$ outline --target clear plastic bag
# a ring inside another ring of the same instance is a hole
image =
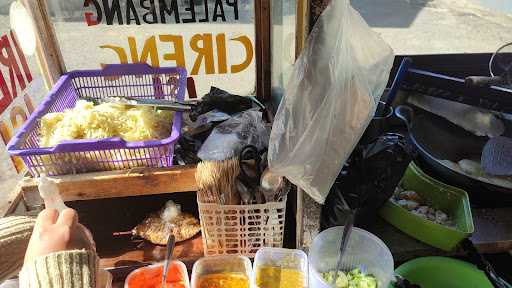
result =
[[[378,34],[372,31],[358,13],[350,5],[348,0],[337,0],[331,2],[319,19],[310,36],[303,52],[297,61],[274,121],[269,146],[269,167],[274,173],[287,177],[291,182],[305,190],[316,202],[323,203],[343,164],[350,154],[374,115],[378,102],[387,84],[394,57],[392,49],[382,40]]]
[[[269,139],[269,132],[262,118],[262,113],[256,109],[252,109],[238,114],[226,121],[218,125],[212,132],[201,147],[198,153],[198,157],[205,161],[220,161],[238,156],[242,148],[247,145],[255,145],[260,151],[267,147]]]

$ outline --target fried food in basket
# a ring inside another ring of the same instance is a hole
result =
[[[149,241],[157,245],[166,245],[169,234],[172,232],[177,242],[188,240],[195,236],[201,229],[199,221],[191,214],[181,212],[181,207],[170,200],[163,209],[159,212],[152,213],[132,230],[133,235],[136,235]]]

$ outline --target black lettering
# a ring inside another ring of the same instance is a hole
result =
[[[197,22],[208,22],[209,20],[209,13],[208,4],[208,0],[204,0],[204,9],[205,15],[204,19],[201,19]]]
[[[140,0],[140,6],[145,9],[149,11],[142,16],[144,22],[148,24],[154,24],[158,22],[156,8],[154,0]],[[144,3],[149,2],[149,6],[144,5],[146,4]]]
[[[118,23],[118,24],[123,25],[123,21],[121,9],[119,2],[119,0],[112,0],[112,4],[109,6],[108,0],[102,0],[103,4],[104,11],[106,19],[107,25],[113,25],[113,21],[115,16],[117,15]]]
[[[222,0],[216,0],[215,5],[213,19],[211,19],[215,22],[216,22],[218,17],[221,17],[223,22],[227,21],[226,20],[223,5]],[[220,6],[220,14],[218,14],[218,10],[217,10]]]
[[[170,17],[173,13],[175,16],[175,23],[180,23],[180,19],[177,0],[170,0],[170,6],[168,9],[166,2],[166,0],[159,0],[159,7],[160,11],[161,23],[166,23],[166,18],[165,13],[167,13]]]
[[[137,25],[140,25],[141,24],[135,7],[132,1],[133,0],[127,0],[126,5],[126,19],[127,25],[130,25],[133,19],[134,20]]]
[[[191,18],[187,19],[183,19],[183,23],[191,23],[196,22],[196,18],[195,9],[194,1],[193,0],[189,0],[189,7],[185,7],[184,10],[191,13]]]
[[[238,0],[231,0],[233,1],[226,0],[226,5],[233,7],[235,20],[239,20],[238,7]]]
[[[89,7],[91,3],[93,4],[95,9],[96,9],[96,18],[95,20],[97,24],[101,23],[103,14],[101,7],[97,0],[85,0],[84,3],[84,8]],[[87,13],[86,15],[86,21],[89,23],[92,19],[87,18]]]

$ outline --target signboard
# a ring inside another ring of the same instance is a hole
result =
[[[68,70],[87,69],[98,69],[105,64],[118,63],[136,63],[145,62],[155,67],[166,66],[180,66],[186,68],[190,76],[194,78],[199,98],[207,93],[213,85],[240,95],[254,95],[256,86],[254,4],[252,0],[87,0],[71,0],[70,3],[58,3],[64,1],[52,1],[49,6],[64,61]],[[77,14],[76,7],[80,7],[81,14]],[[69,7],[72,3],[76,4],[73,8]]]

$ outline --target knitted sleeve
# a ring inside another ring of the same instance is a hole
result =
[[[0,218],[0,252],[1,256],[0,267],[0,283],[17,274],[23,265],[24,258],[35,223],[35,219],[23,216],[10,217]]]
[[[72,251],[65,251],[53,253],[45,256],[39,257],[32,261],[25,264],[19,275],[20,287],[33,288],[96,288],[96,279],[98,267],[98,258],[94,251],[78,250]]]

